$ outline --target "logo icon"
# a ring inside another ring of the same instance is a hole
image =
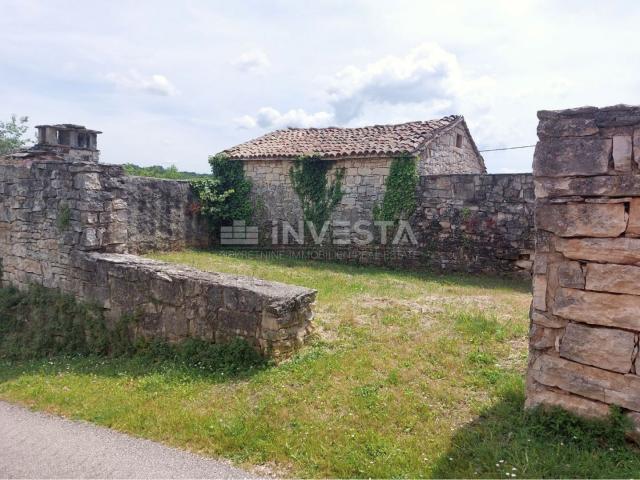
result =
[[[246,222],[243,220],[234,220],[232,226],[222,226],[220,230],[220,242],[224,245],[258,245],[258,226],[246,226]]]

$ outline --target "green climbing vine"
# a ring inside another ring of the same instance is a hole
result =
[[[316,156],[302,156],[295,160],[293,165],[290,169],[289,173],[293,188],[300,199],[305,220],[312,222],[316,228],[321,228],[324,223],[328,221],[332,212],[343,197],[342,184],[345,172],[344,168],[336,168],[334,179],[330,182],[327,174],[335,162],[324,160]]]
[[[386,191],[382,203],[374,206],[373,216],[375,220],[388,221],[396,222],[400,220],[407,220],[414,212],[417,206],[416,201],[415,194],[419,178],[417,173],[416,158],[408,155],[393,159],[390,168],[389,175],[386,182]]]
[[[221,225],[228,225],[234,220],[241,220],[250,221],[253,209],[250,199],[251,183],[245,176],[242,161],[233,161],[222,155],[218,155],[208,158],[213,174],[208,178],[191,180],[191,187],[198,199],[198,205],[192,210],[206,217],[212,231],[217,231]]]

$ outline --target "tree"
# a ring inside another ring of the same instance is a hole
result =
[[[25,138],[25,135],[28,129],[28,116],[18,117],[12,114],[10,122],[0,122],[0,155],[8,154],[28,145],[30,141]]]

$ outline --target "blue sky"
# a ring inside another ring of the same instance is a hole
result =
[[[449,114],[464,114],[481,149],[532,144],[536,141],[536,110],[623,103],[640,104],[639,43],[640,2],[538,1],[453,2],[433,1],[200,1],[68,1],[0,0],[0,119],[13,114],[30,115],[31,123],[79,123],[104,132],[99,139],[103,162],[175,165],[184,170],[207,171],[207,156],[271,130],[291,126],[357,126],[436,118]],[[530,170],[532,149],[484,154],[489,171],[499,173]]]

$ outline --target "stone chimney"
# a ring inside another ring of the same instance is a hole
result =
[[[97,148],[97,135],[103,132],[94,130],[90,130],[81,125],[67,124],[58,124],[56,125],[42,125],[36,126],[37,132],[38,143],[32,147],[32,150],[44,150],[57,155],[68,161],[85,161],[98,163],[99,159],[99,151]]]

